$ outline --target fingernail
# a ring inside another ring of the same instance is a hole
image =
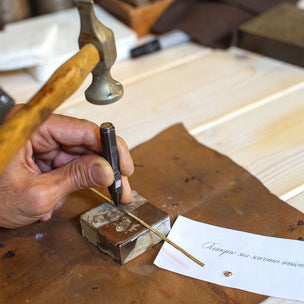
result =
[[[105,186],[110,186],[113,182],[114,178],[112,169],[109,164],[104,161],[100,160],[92,165],[90,169],[90,174],[93,181],[96,185],[100,187]]]
[[[40,221],[45,222],[51,219],[53,212],[53,210],[50,210],[49,212],[40,218]]]

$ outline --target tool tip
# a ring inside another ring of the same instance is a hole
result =
[[[115,204],[117,206],[119,205],[121,196],[119,193],[115,192],[116,193],[111,193],[111,196],[112,200]]]

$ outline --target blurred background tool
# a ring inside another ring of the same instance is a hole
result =
[[[154,24],[159,17],[174,0],[163,0],[150,2],[143,5],[135,6],[125,1],[119,0],[96,0],[96,3],[100,4],[101,6],[116,17],[127,25],[136,32],[139,37],[141,37],[150,33],[151,33],[151,29]]]
[[[144,55],[156,52],[160,50],[172,47],[182,43],[187,42],[190,40],[190,36],[183,32],[178,30],[174,30],[162,35],[156,39],[153,40],[142,45],[140,45],[136,47],[131,50],[131,56],[132,58],[136,58]]]
[[[15,104],[14,100],[0,87],[0,126],[2,123],[4,118],[9,111]]]

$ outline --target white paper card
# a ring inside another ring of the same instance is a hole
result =
[[[269,296],[295,300],[304,300],[304,242],[300,241],[263,236],[214,226],[191,220],[180,215],[173,226],[168,237],[199,260],[206,264],[203,268],[166,242],[153,263],[159,267],[188,276],[221,285],[240,289]],[[224,275],[224,271],[230,271],[233,275],[229,277]]]

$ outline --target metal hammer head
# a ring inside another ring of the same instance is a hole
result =
[[[85,94],[88,101],[94,104],[104,105],[112,103],[120,99],[123,94],[123,89],[122,85],[111,77],[110,70],[116,59],[116,50],[113,32],[99,21],[95,15],[94,8],[94,4],[93,0],[74,0],[79,12],[81,21],[81,29],[79,39],[79,44],[80,48],[89,43],[94,45],[99,50],[100,62],[92,72],[93,76],[93,80],[92,83],[86,91]]]

